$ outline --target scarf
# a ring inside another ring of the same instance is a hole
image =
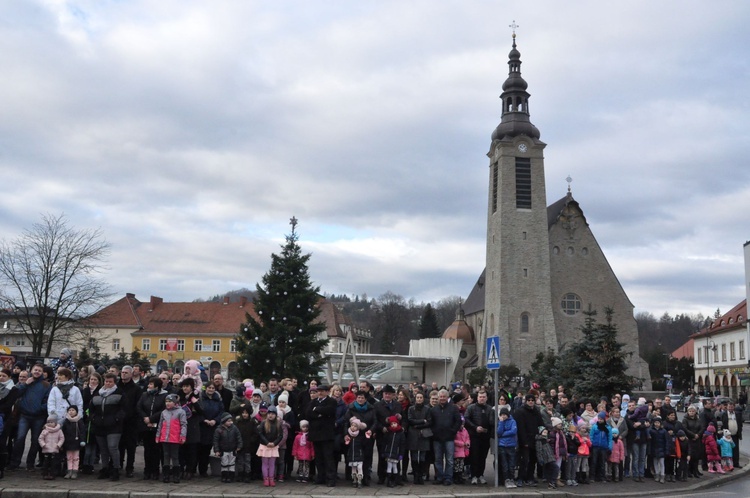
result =
[[[354,401],[352,405],[355,410],[356,411],[360,412],[364,412],[368,409],[367,408],[368,403],[366,401],[365,404],[361,405],[356,401]]]
[[[10,392],[10,391],[14,386],[13,380],[9,379],[8,381],[1,383],[0,384],[0,400],[4,399]]]
[[[360,432],[360,430],[359,429],[353,430],[350,425],[348,430],[348,434],[353,438],[356,438]]]
[[[102,386],[99,390],[99,395],[102,397],[106,397],[110,395],[114,392],[116,391],[117,387],[116,385],[111,388],[106,388]]]

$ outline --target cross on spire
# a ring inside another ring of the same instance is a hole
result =
[[[568,184],[568,193],[571,193],[571,184],[573,180],[569,174],[566,179],[566,181]]]
[[[520,26],[516,24],[515,20],[514,20],[511,22],[513,23],[508,26],[512,28],[512,37],[515,38],[516,36],[516,28],[520,27]]]

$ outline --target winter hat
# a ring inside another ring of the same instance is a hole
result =
[[[76,414],[78,414],[78,409],[76,405],[70,405],[66,411],[71,409],[75,410]]]
[[[395,390],[391,385],[387,384],[383,387],[382,392],[384,393],[388,393],[395,394]]]
[[[645,397],[639,397],[637,403],[638,406],[641,406],[646,404],[646,400]]]
[[[612,429],[611,433],[613,437],[619,435],[619,430],[616,428],[612,428]]]
[[[56,415],[52,414],[50,415],[49,415],[47,419],[47,423],[57,423],[58,419],[58,418]]]
[[[510,416],[510,409],[506,406],[504,406],[500,408],[499,414],[501,415],[505,415]]]
[[[561,419],[556,417],[552,417],[551,419],[551,423],[553,427],[555,427],[559,425],[562,425],[562,421]]]
[[[542,425],[543,426],[538,426],[538,433],[541,434],[548,429],[546,427]]]
[[[622,402],[626,404],[627,404],[628,401],[630,401],[630,396],[628,394],[624,394],[622,397]]]
[[[255,395],[262,396],[262,394],[263,394],[261,390],[257,388],[256,388],[251,391],[252,392],[252,396],[257,396]]]
[[[662,418],[659,416],[657,416],[652,418],[652,422],[662,422]]]
[[[227,421],[232,419],[232,415],[228,413],[224,412],[221,418],[221,424],[223,424]]]
[[[265,402],[261,402],[259,406],[259,411],[262,412],[267,412],[268,410],[268,406]]]
[[[72,353],[70,349],[68,348],[62,348],[60,352],[60,354],[65,354],[68,358],[72,357]]]
[[[272,405],[267,408],[268,413],[278,413],[276,406],[275,406]]]
[[[598,413],[598,418],[606,421],[607,415],[605,411],[602,411]]]
[[[530,391],[529,393],[525,395],[524,400],[526,401],[531,400],[535,400],[536,398]]]
[[[716,430],[714,426],[713,425],[709,425],[706,430],[708,432],[712,434],[716,432]]]
[[[282,401],[288,404],[288,400],[289,398],[288,394],[285,392],[284,392],[278,396],[278,402],[282,402]]]
[[[308,421],[303,419],[299,422],[299,426],[302,428],[303,427],[308,427],[309,429],[309,423]]]
[[[394,415],[387,418],[388,427],[389,431],[394,432],[400,432],[401,430],[400,420],[399,420],[398,416]],[[392,424],[396,424],[395,428]]]
[[[731,434],[729,430],[725,429],[724,428],[723,433],[724,439],[729,439],[731,438]]]
[[[363,422],[356,417],[352,417],[349,421],[350,425],[352,424],[356,424],[359,429],[363,430],[367,428],[367,424]]]
[[[174,403],[178,403],[179,401],[179,396],[176,394],[170,394],[166,396],[165,401],[170,401]]]
[[[686,434],[684,430],[681,429],[677,431],[677,436],[680,437],[686,436]]]

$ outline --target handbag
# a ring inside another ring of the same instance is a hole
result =
[[[420,436],[425,438],[429,438],[433,436],[432,428],[428,427],[420,430]]]

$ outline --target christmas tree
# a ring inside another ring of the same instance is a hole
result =
[[[293,217],[290,221],[292,228],[280,255],[272,254],[271,268],[262,278],[263,285],[256,285],[257,294],[254,300],[254,308],[257,316],[246,315],[246,323],[242,324],[237,339],[237,354],[241,376],[255,380],[256,385],[271,378],[295,377],[302,383],[317,376],[324,362],[322,352],[328,341],[324,333],[326,328],[324,323],[316,320],[320,313],[317,303],[319,299],[319,288],[313,286],[310,280],[307,265],[311,254],[302,254],[296,231],[297,220]]]

